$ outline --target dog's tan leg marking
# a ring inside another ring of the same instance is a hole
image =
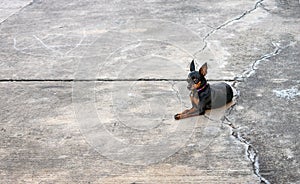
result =
[[[197,110],[194,111],[189,113],[183,114],[180,116],[180,119],[189,118],[190,117],[199,116],[199,112],[198,114]]]
[[[193,108],[189,109],[186,110],[181,113],[176,115],[176,116],[178,119],[182,119],[188,117],[192,117],[189,115],[194,114],[196,114],[194,113],[198,111],[197,110],[194,106]]]

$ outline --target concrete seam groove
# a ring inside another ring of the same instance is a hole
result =
[[[7,17],[1,22],[0,21],[0,25],[1,25],[5,22],[11,17],[17,14],[25,9],[30,6],[36,1],[34,0],[33,0],[27,4],[23,7],[17,11],[11,14]]]
[[[292,42],[282,47],[281,48],[278,44],[272,43],[275,48],[273,52],[263,55],[260,59],[256,60],[252,63],[251,67],[242,74],[242,78],[236,78],[239,79],[232,84],[233,88],[235,88],[238,94],[236,98],[236,103],[227,110],[227,114],[222,118],[222,124],[224,124],[230,127],[232,133],[231,134],[233,137],[243,144],[245,144],[247,148],[246,149],[247,156],[250,161],[251,161],[254,173],[260,180],[261,182],[266,184],[270,184],[270,182],[265,178],[260,175],[259,165],[258,150],[248,141],[242,136],[240,134],[237,127],[226,117],[230,115],[231,115],[233,110],[237,104],[240,92],[237,88],[238,83],[243,82],[246,80],[244,79],[251,77],[255,72],[258,68],[258,66],[260,62],[276,56],[282,52],[285,49],[292,45],[293,44]],[[225,122],[227,121],[228,123]]]
[[[217,31],[223,28],[224,27],[225,27],[231,23],[235,21],[241,20],[242,18],[251,13],[258,8],[259,4],[260,6],[264,0],[260,0],[258,1],[257,1],[252,9],[248,10],[247,10],[237,17],[232,19],[228,20],[222,24],[220,25],[216,28],[215,28],[205,35],[203,39],[202,39],[204,43],[204,44],[203,48],[195,53],[193,54],[195,55],[202,52],[206,49],[207,45],[207,41],[206,41],[208,37],[215,33]]]
[[[127,82],[144,81],[153,81],[151,82],[160,81],[170,81],[175,82],[186,81],[186,79],[176,79],[158,78],[148,78],[130,79],[112,79],[106,78],[108,79],[104,79],[98,78],[100,79],[0,79],[0,82],[124,82],[129,81]],[[209,81],[216,82],[221,81],[230,82],[234,82],[238,80],[239,79],[210,79],[212,80],[207,80]]]

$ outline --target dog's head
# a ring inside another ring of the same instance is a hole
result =
[[[203,64],[199,70],[200,71],[195,71],[195,66],[194,61],[193,59],[190,65],[190,72],[187,80],[188,84],[187,88],[190,90],[196,90],[200,88],[206,84],[207,82],[205,78],[205,77],[207,73],[207,63]]]

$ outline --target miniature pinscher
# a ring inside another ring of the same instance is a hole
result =
[[[190,99],[192,104],[192,108],[186,110],[181,113],[175,115],[174,118],[177,120],[194,116],[201,115],[205,115],[205,110],[214,108],[218,108],[223,106],[232,101],[233,97],[233,91],[231,87],[226,83],[222,83],[214,84],[210,85],[205,78],[207,71],[208,67],[206,63],[202,65],[199,71],[195,71],[195,65],[193,59],[190,65],[190,72],[187,80],[188,84],[187,88],[191,91],[190,94]]]

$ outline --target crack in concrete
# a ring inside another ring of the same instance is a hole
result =
[[[52,48],[43,42],[43,40],[42,40],[38,37],[35,35],[33,35],[34,38],[41,43],[43,47],[44,47],[48,50],[55,52],[61,55],[63,55],[63,53],[59,51]]]
[[[37,1],[35,0],[33,0],[21,8],[17,11],[11,14],[7,17],[1,22],[0,21],[0,25],[1,25],[5,22],[11,17],[17,14],[25,9],[30,6],[35,2]]]
[[[266,179],[260,175],[259,165],[259,161],[258,152],[256,148],[248,141],[242,136],[240,135],[239,128],[238,128],[226,117],[231,114],[233,109],[234,109],[235,105],[233,105],[228,111],[228,112],[227,116],[225,115],[222,121],[222,124],[224,124],[230,127],[231,129],[231,135],[236,139],[247,147],[246,149],[247,157],[251,162],[253,169],[254,173],[260,180],[262,182],[266,184],[270,184],[270,182]],[[228,123],[225,122],[227,121]]]
[[[254,173],[260,180],[261,182],[266,184],[270,184],[270,182],[266,179],[260,175],[259,164],[258,151],[251,143],[241,136],[239,131],[237,127],[233,125],[233,123],[226,117],[232,113],[232,111],[238,102],[239,95],[240,93],[236,86],[241,82],[244,82],[245,79],[251,77],[255,72],[258,68],[258,66],[260,62],[268,59],[277,55],[283,50],[292,45],[294,43],[291,43],[283,47],[282,48],[279,44],[272,42],[274,43],[272,43],[275,48],[273,52],[264,55],[259,59],[253,62],[249,70],[247,70],[243,72],[242,77],[235,77],[235,79],[232,86],[236,89],[237,93],[236,98],[236,103],[227,110],[228,113],[221,119],[222,124],[225,124],[230,127],[230,128],[232,132],[232,136],[240,142],[246,145],[246,151],[248,159],[251,161]],[[233,22],[236,21],[240,20],[247,15],[251,13],[258,8],[260,4],[264,10],[268,11],[264,6],[262,3],[265,0],[260,0],[255,3],[255,6],[251,9],[246,11],[238,17],[235,18],[228,21],[227,21],[211,31],[203,38],[204,45],[202,49],[196,52],[194,55],[204,51],[207,47],[207,38],[209,37],[217,31],[223,28]],[[208,119],[212,119],[206,116],[204,117]],[[226,120],[229,123],[225,123]]]
[[[89,46],[92,44],[83,44],[86,38],[86,31],[87,30],[83,29],[82,34],[78,43],[74,46],[70,44],[54,45],[48,45],[42,40],[48,39],[49,35],[51,35],[52,34],[48,34],[42,38],[35,35],[32,35],[32,37],[36,39],[39,43],[41,46],[37,48],[43,48],[47,50],[57,54],[57,56],[62,57],[73,57],[68,54],[72,53],[75,50],[80,46]],[[13,47],[15,50],[24,54],[26,54],[34,56],[43,56],[47,57],[49,55],[41,54],[33,54],[33,53],[29,51],[25,52],[26,49],[30,49],[34,44],[32,44],[26,47],[20,48],[18,48],[17,43],[17,37],[14,37],[13,40]],[[66,47],[66,46],[70,47],[74,47],[65,52],[62,52],[58,49],[61,47]],[[60,36],[66,36],[63,34],[56,34],[56,36],[52,37],[53,40],[58,38]]]
[[[262,2],[265,0],[261,0],[257,1],[252,9],[248,10],[247,10],[244,12],[239,16],[235,18],[231,19],[227,21],[215,28],[205,35],[203,39],[202,39],[204,43],[204,46],[200,50],[195,53],[194,52],[194,56],[199,53],[203,52],[207,47],[207,41],[206,41],[208,37],[209,37],[217,31],[225,27],[231,23],[235,21],[241,20],[243,18],[247,15],[251,13],[258,8],[259,5],[262,5]]]
[[[178,89],[175,88],[175,81],[171,81],[171,83],[173,91],[175,91],[176,95],[180,102],[180,104],[183,104],[180,94]]]
[[[83,33],[83,34],[80,40],[75,46],[75,47],[66,52],[65,55],[67,55],[71,52],[76,49],[80,46],[82,45],[82,43],[86,37],[86,32],[84,28]]]
[[[281,51],[295,44],[295,42],[291,42],[288,44],[284,46],[280,46],[280,44],[278,43],[272,42],[272,44],[275,48],[273,52],[266,54],[262,56],[257,60],[252,63],[250,69],[243,72],[243,73],[241,77],[236,77],[237,80],[241,82],[242,80],[243,82],[245,78],[248,78],[252,76],[258,68],[258,66],[260,63],[261,62],[277,55],[281,53]]]
[[[236,78],[237,80],[233,83],[232,87],[237,91],[236,99],[236,103],[227,110],[227,115],[223,115],[225,116],[221,119],[222,124],[224,124],[230,127],[232,133],[230,134],[236,139],[247,147],[246,150],[247,156],[250,161],[251,161],[254,173],[260,180],[262,182],[266,184],[270,184],[270,182],[265,178],[260,175],[259,163],[258,150],[248,141],[240,134],[239,129],[239,128],[234,125],[228,118],[227,116],[231,115],[233,110],[238,102],[239,95],[240,93],[238,89],[237,88],[238,83],[243,82],[246,80],[244,79],[251,77],[255,72],[258,68],[258,66],[260,62],[266,60],[279,54],[285,49],[294,44],[296,44],[294,42],[290,42],[290,43],[282,47],[280,44],[272,42],[272,43],[275,48],[271,53],[266,54],[262,56],[257,60],[252,63],[250,69],[246,70],[242,75],[241,80],[240,78]]]

